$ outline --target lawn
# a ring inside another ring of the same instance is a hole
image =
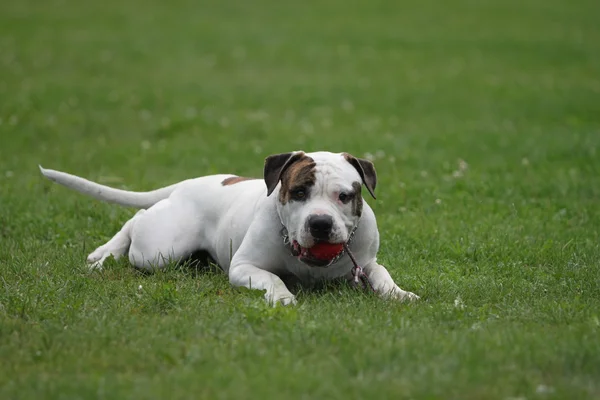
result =
[[[0,399],[290,398],[373,399],[600,399],[600,4],[596,0],[382,1],[140,1],[10,0],[0,3]],[[220,172],[260,177],[265,156],[297,149],[342,151],[373,158],[379,174],[376,200],[366,199],[376,212],[382,239],[380,257],[400,286],[422,296],[416,304],[396,304],[340,284],[299,294],[297,307],[267,307],[258,292],[233,289],[222,272],[173,266],[152,275],[140,274],[123,262],[111,260],[102,273],[90,273],[83,264],[88,253],[111,237],[136,210],[100,203],[42,179],[36,165],[68,171],[121,188],[148,190],[187,178]]]

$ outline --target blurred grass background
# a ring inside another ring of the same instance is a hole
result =
[[[0,3],[0,277],[0,353],[5,397],[156,397],[223,397],[285,396],[463,398],[593,398],[599,396],[598,289],[600,166],[597,155],[600,142],[600,4],[596,1],[339,1],[118,1],[26,0]],[[36,164],[67,171],[122,188],[146,190],[190,177],[220,172],[260,176],[265,155],[294,149],[344,151],[374,159],[379,173],[378,201],[369,201],[377,213],[382,239],[381,259],[401,286],[424,297],[418,306],[397,306],[343,290],[302,296],[299,311],[269,311],[251,294],[232,291],[222,275],[191,276],[176,269],[142,278],[123,263],[115,263],[102,277],[90,276],[81,269],[86,253],[110,237],[133,212],[93,201],[41,180]],[[149,296],[136,297],[138,284],[149,287]]]

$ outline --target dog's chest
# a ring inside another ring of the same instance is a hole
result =
[[[341,259],[333,265],[326,267],[312,267],[305,264],[290,255],[290,260],[286,266],[289,272],[295,276],[300,280],[302,284],[309,286],[321,281],[337,279],[346,275],[350,272],[352,267],[345,259]]]

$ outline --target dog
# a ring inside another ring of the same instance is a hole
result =
[[[86,258],[92,269],[100,269],[109,255],[117,259],[127,254],[132,265],[140,269],[151,270],[186,259],[198,251],[206,252],[227,274],[232,285],[265,291],[265,300],[271,304],[296,304],[296,299],[281,278],[291,275],[303,285],[310,286],[318,282],[340,278],[353,279],[356,266],[361,265],[370,286],[379,295],[400,300],[417,300],[418,296],[397,286],[384,266],[380,265],[376,258],[379,246],[379,235],[375,215],[362,196],[363,185],[374,199],[377,180],[375,168],[372,162],[343,153],[293,151],[269,156],[264,161],[264,179],[245,178],[233,175],[212,175],[187,180],[149,192],[133,192],[108,187],[71,174],[40,167],[41,173],[52,181],[101,200],[140,209],[109,241],[99,247]]]

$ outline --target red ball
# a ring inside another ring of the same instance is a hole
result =
[[[311,247],[308,251],[312,257],[321,260],[330,260],[334,258],[343,251],[343,244],[339,243],[335,244],[331,243],[320,242]]]

